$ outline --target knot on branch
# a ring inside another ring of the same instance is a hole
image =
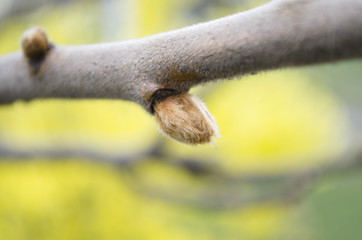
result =
[[[24,55],[26,58],[31,72],[34,73],[38,72],[44,61],[47,53],[53,46],[49,44],[47,36],[45,30],[39,27],[34,27],[24,32],[21,38],[21,45]]]

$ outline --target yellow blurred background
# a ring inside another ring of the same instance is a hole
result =
[[[340,169],[316,176],[315,172],[335,165],[336,161],[348,161],[348,153],[359,144],[361,129],[358,124],[362,110],[358,95],[362,89],[360,78],[362,74],[361,60],[299,69],[286,69],[246,76],[230,81],[222,81],[193,89],[193,93],[203,99],[218,123],[221,136],[214,145],[191,147],[169,140],[158,133],[154,118],[134,103],[111,100],[37,100],[0,106],[0,240],[37,239],[128,239],[132,240],[155,239],[236,239],[356,239],[362,235],[360,224],[362,220],[362,180],[361,169],[357,167]],[[0,13],[0,54],[18,50],[18,40],[25,29],[37,25],[45,27],[52,42],[62,45],[71,45],[123,40],[142,37],[220,17],[257,6],[268,1],[239,0],[95,0],[91,1],[47,0],[3,0],[3,9]]]

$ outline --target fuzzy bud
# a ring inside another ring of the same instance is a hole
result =
[[[44,57],[49,47],[47,36],[45,32],[42,28],[38,27],[34,27],[24,32],[24,33],[21,39],[21,46],[23,50],[25,56],[29,59],[34,60],[38,60]]]
[[[198,144],[211,143],[215,137],[219,136],[216,122],[202,101],[196,97],[186,94],[176,94],[168,97],[159,102],[155,102],[154,108],[156,120],[159,125],[160,130],[168,136],[178,141],[188,144],[194,145]]]

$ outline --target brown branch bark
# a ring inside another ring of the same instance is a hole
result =
[[[35,73],[29,70],[29,64],[20,51],[0,57],[0,103],[8,103],[19,99],[26,100],[37,98],[118,98],[136,102],[151,112],[151,100],[141,91],[142,86],[154,84],[180,92],[184,92],[194,85],[251,72],[284,67],[318,63],[358,57],[362,57],[362,0],[274,0],[267,4],[249,11],[240,13],[213,21],[141,39],[113,43],[77,46],[56,46],[48,52],[39,70]]]

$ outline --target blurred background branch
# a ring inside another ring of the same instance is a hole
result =
[[[25,1],[19,0],[3,0],[2,3],[2,7],[0,11],[0,21],[1,21],[12,16],[19,15],[26,13],[30,11],[33,11],[45,5],[53,4],[54,5],[65,3],[69,2],[69,0],[29,0]]]
[[[180,160],[177,165],[197,175],[201,174],[203,179],[208,183],[202,191],[185,195],[171,189],[160,189],[150,186],[141,186],[140,193],[150,197],[159,198],[169,201],[173,201],[179,204],[185,204],[201,208],[220,209],[236,209],[250,205],[270,203],[289,204],[297,204],[320,182],[334,175],[343,173],[347,175],[351,172],[356,171],[362,167],[362,149],[353,153],[349,153],[337,159],[329,161],[333,163],[321,167],[289,173],[268,175],[227,173],[218,171],[218,169],[210,166],[197,165],[197,162],[190,160]],[[191,161],[194,166],[189,166]]]
[[[231,209],[245,207],[251,205],[274,202],[275,203],[296,204],[303,200],[305,196],[319,182],[335,174],[347,174],[362,168],[362,147],[357,148],[355,151],[350,151],[334,159],[330,159],[323,161],[328,163],[320,167],[277,174],[230,173],[221,169],[216,165],[206,159],[203,161],[174,156],[171,154],[167,154],[164,148],[164,144],[161,140],[148,150],[142,153],[127,156],[114,156],[112,157],[94,152],[78,149],[73,151],[57,149],[46,151],[10,151],[0,147],[0,155],[4,157],[20,161],[49,158],[56,160],[69,159],[82,159],[88,161],[99,161],[117,167],[122,171],[126,170],[135,169],[143,162],[155,162],[173,168],[177,168],[199,179],[204,183],[201,188],[194,189],[192,193],[185,194],[177,188],[164,188],[150,184],[142,179],[142,176],[138,176],[137,171],[131,171],[131,175],[136,179],[133,186],[138,193],[147,197],[169,201],[179,204],[208,209]]]

